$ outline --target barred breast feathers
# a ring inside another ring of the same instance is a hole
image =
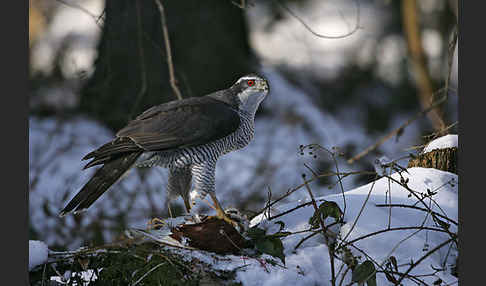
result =
[[[153,152],[147,155],[137,163],[137,167],[152,167],[156,165],[169,168],[172,167],[181,168],[195,163],[199,163],[210,160],[217,160],[220,156],[247,146],[253,138],[254,132],[254,116],[243,111],[238,111],[241,119],[241,125],[235,132],[227,136],[212,142],[203,145],[178,149],[167,151]]]

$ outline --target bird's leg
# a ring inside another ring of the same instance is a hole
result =
[[[150,220],[149,220],[147,224],[148,226],[148,230],[156,229],[164,226],[165,225],[165,221],[162,219],[155,217]]]
[[[214,192],[210,192],[209,194],[211,197],[214,203],[214,209],[215,209],[217,213],[216,217],[225,221],[230,224],[234,227],[238,227],[238,223],[229,218],[226,214],[224,210],[220,204]]]
[[[229,218],[224,211],[215,194],[215,178],[216,160],[211,160],[200,163],[196,163],[191,166],[191,170],[197,192],[201,194],[209,194],[214,203],[213,207],[216,211],[217,214],[216,217],[223,220],[237,228],[238,224]]]
[[[212,204],[211,204],[207,198],[204,198],[203,201],[206,202],[207,205],[211,208],[215,210],[216,210],[216,207]]]
[[[184,204],[186,209],[187,214],[190,214],[191,213],[191,209],[192,207],[190,201],[188,197],[183,197]]]

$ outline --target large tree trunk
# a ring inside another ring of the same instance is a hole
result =
[[[111,128],[118,129],[148,107],[177,99],[169,84],[169,75],[159,9],[154,0],[106,0],[105,15],[105,23],[99,46],[95,72],[82,91],[81,110],[104,122]],[[212,0],[208,1],[193,0],[175,1],[162,1],[165,10],[176,78],[183,97],[200,96],[229,86],[240,76],[251,71],[253,61],[247,38],[247,30],[242,9],[238,8],[229,1]]]

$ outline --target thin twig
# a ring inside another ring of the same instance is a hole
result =
[[[418,90],[418,97],[421,105],[424,109],[432,102],[434,101],[434,89],[432,79],[426,63],[426,55],[424,51],[420,31],[420,22],[417,4],[417,0],[409,0],[407,1],[402,1],[401,9],[402,13],[402,22],[405,36],[406,36],[408,48],[410,56],[410,61],[412,65],[413,71],[416,75],[415,80]],[[427,115],[436,131],[444,128],[445,124],[443,116],[443,112],[439,105],[437,107],[431,110]]]
[[[47,264],[46,262],[43,267],[43,271],[42,275],[41,286],[45,285],[44,284],[45,276],[45,272]]]
[[[134,286],[135,286],[149,274],[159,267],[165,264],[167,262],[163,262],[159,264],[154,267],[148,271],[133,284],[131,285]]]
[[[220,229],[220,234],[222,234],[234,247],[240,251],[241,251],[241,248],[234,242],[233,241],[226,233],[223,229]]]
[[[135,112],[143,96],[147,90],[147,79],[145,61],[145,57],[142,38],[143,31],[142,27],[140,11],[140,5],[139,1],[135,1],[136,11],[137,24],[138,46],[139,50],[140,62],[141,78],[142,86],[136,97],[136,100],[132,107],[131,111],[129,114],[129,120],[131,120],[134,112]]]
[[[79,10],[86,14],[92,18],[93,18],[97,26],[97,27],[101,29],[102,25],[101,25],[98,23],[101,19],[103,15],[103,13],[99,16],[96,15],[91,12],[85,8],[80,5],[76,3],[72,3],[64,0],[55,0],[71,8]]]
[[[332,286],[335,286],[336,284],[335,268],[334,261],[334,255],[333,251],[334,247],[332,246],[333,242],[329,242],[326,232],[327,232],[327,229],[324,223],[320,214],[319,213],[319,209],[315,200],[312,192],[305,178],[303,178],[304,180],[305,186],[311,198],[312,202],[312,204],[318,217],[322,229],[322,233],[324,236],[325,240],[328,247],[328,251],[330,259],[331,269],[331,282]]]
[[[455,25],[452,34],[452,38],[449,44],[448,49],[448,71],[447,78],[445,84],[446,90],[449,86],[452,72],[452,68],[454,56],[455,48],[457,43],[458,37],[458,32],[457,25]]]
[[[307,240],[316,235],[319,233],[320,233],[320,231],[316,231],[312,233],[305,237],[301,240],[299,242],[294,248],[294,250],[297,250],[300,246],[303,243]]]
[[[278,214],[274,216],[272,216],[266,219],[269,221],[285,215],[294,211],[298,209],[312,204],[312,202],[306,202],[308,203],[304,203],[286,211]]]
[[[341,180],[350,175],[376,175],[376,172],[372,171],[360,171],[342,172],[338,173],[334,172],[330,171],[330,172],[323,173],[317,176],[318,177],[313,177],[307,180],[307,183],[310,183],[320,178],[332,176],[336,176],[338,174],[341,176]],[[285,194],[278,198],[267,206],[262,209],[263,210],[258,211],[254,217],[264,212],[269,207],[271,207],[277,203],[281,201],[292,194],[293,193],[299,190],[305,186],[305,182],[293,188],[288,190]]]
[[[351,268],[349,267],[347,267],[343,274],[339,284],[339,286],[341,286],[344,281],[344,279],[347,273]]]
[[[338,165],[338,163],[335,157],[335,153],[325,148],[318,144],[314,145],[321,149],[326,151],[331,157],[333,160],[336,170],[336,175],[338,178],[338,180],[340,187],[343,199],[343,215],[345,215],[346,211],[346,200],[344,192],[343,184],[342,183],[342,179],[344,179],[344,177],[341,177]]]
[[[429,213],[427,213],[419,229],[417,229],[417,230],[398,242],[392,249],[389,253],[383,260],[382,264],[380,265],[384,265],[399,246],[407,240],[411,238],[420,232],[420,231],[424,230],[423,228],[428,219]],[[373,274],[376,273],[376,269]],[[426,236],[428,233],[429,232],[426,232]],[[369,277],[366,279],[367,280]]]
[[[453,241],[453,239],[451,238],[437,246],[433,249],[428,252],[418,260],[410,266],[407,270],[400,278],[397,282],[397,285],[401,284],[400,283],[408,274],[414,268],[419,264],[426,258],[432,254],[436,251],[449,243]]]
[[[433,109],[441,104],[446,101],[448,95],[444,95],[436,101],[432,103],[429,107],[419,112],[409,119],[403,124],[397,128],[393,130],[388,134],[384,136],[380,139],[374,144],[370,146],[357,155],[346,161],[351,164],[360,159],[367,154],[372,151],[376,149],[389,139],[403,131],[405,127],[409,125],[413,122],[419,118],[423,116]],[[446,89],[440,89],[437,93],[443,92]]]
[[[374,206],[379,207],[397,207],[410,208],[420,210],[427,212],[430,212],[430,210],[411,205],[399,204],[377,204]],[[458,224],[455,220],[451,219],[448,217],[432,211],[432,215],[433,214],[442,218],[456,225],[458,225]]]
[[[392,199],[391,196],[391,182],[388,178],[387,183],[388,181],[388,196],[389,194],[388,204],[392,205],[391,204]],[[391,226],[392,207],[390,205],[389,209],[388,224],[388,228],[392,227]]]
[[[164,38],[165,46],[167,54],[167,60],[169,72],[170,82],[170,84],[177,98],[180,100],[182,99],[182,96],[180,91],[177,86],[177,82],[174,75],[174,70],[172,57],[170,45],[169,35],[166,23],[165,11],[163,6],[160,1],[161,0],[155,0],[156,3],[160,12],[161,18],[161,22]]]
[[[343,240],[344,241],[346,240],[353,230],[357,223],[357,222],[361,215],[373,190],[374,186],[376,182],[376,177],[379,175],[376,175],[375,180],[373,180],[372,184],[366,198],[364,203],[362,204],[361,208],[350,229],[345,236]],[[337,247],[340,248],[341,246]]]
[[[445,128],[427,135],[422,136],[425,140],[430,141],[441,136],[441,135],[446,133],[446,131],[447,131],[458,124],[458,121],[453,122],[455,123],[450,124],[450,125],[445,127]],[[427,145],[425,144],[421,146],[423,147]]]
[[[431,208],[427,205],[421,197],[417,195],[417,192],[413,190],[406,184],[404,184],[402,183],[390,176],[386,176],[386,177],[405,188],[409,193],[415,197],[427,210],[432,216],[432,217],[434,220],[438,220]],[[446,229],[443,230],[448,233],[455,242],[457,243],[456,238],[457,235],[453,233],[452,233]]]
[[[359,0],[356,0],[356,9],[357,13],[356,20],[356,24],[353,30],[343,35],[337,36],[332,36],[321,34],[316,32],[298,16],[289,8],[288,7],[277,0],[273,1],[279,6],[286,11],[297,20],[310,32],[317,37],[325,39],[341,39],[350,36],[360,29],[360,7]]]

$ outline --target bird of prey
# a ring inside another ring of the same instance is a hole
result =
[[[183,198],[187,213],[190,213],[192,203],[190,194],[192,185],[194,193],[203,198],[209,193],[218,217],[231,223],[217,199],[215,192],[215,169],[218,158],[226,153],[243,148],[254,138],[254,117],[259,106],[269,92],[269,85],[263,77],[255,74],[250,74],[240,78],[229,88],[200,97],[193,97],[169,102],[150,108],[141,114],[116,133],[116,138],[86,155],[83,160],[92,159],[83,169],[98,165],[102,165],[60,213],[61,217],[71,212],[76,213],[87,209],[125,173],[132,167],[146,167],[159,166],[168,168],[169,172],[167,189],[168,195],[168,202],[179,195]]]

